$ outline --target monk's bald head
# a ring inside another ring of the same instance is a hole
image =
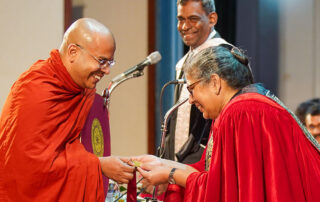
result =
[[[115,50],[115,41],[113,35],[109,29],[101,23],[94,19],[88,18],[81,18],[74,22],[67,30],[64,35],[62,44],[61,44],[60,48],[60,52],[64,52],[68,45],[73,43],[80,44],[87,46],[87,45],[96,46],[101,45],[102,42],[104,42],[103,40],[107,39],[113,43],[114,48]]]
[[[73,23],[64,34],[64,38],[59,50],[60,56],[63,63],[75,83],[84,88],[94,88],[96,84],[105,74],[109,74],[111,64],[114,64],[115,42],[114,38],[110,30],[105,26],[96,20],[88,18],[82,18]]]

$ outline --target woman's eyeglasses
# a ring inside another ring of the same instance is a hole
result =
[[[187,89],[189,92],[192,97],[193,95],[193,90],[197,84],[204,80],[205,79],[199,79],[199,80],[189,85],[187,85]]]

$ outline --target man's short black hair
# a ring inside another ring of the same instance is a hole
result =
[[[309,115],[310,113],[311,116],[320,115],[320,105],[319,103],[315,103],[310,106],[309,107],[306,113],[306,115]]]
[[[295,113],[302,123],[305,125],[305,119],[307,111],[308,111],[309,107],[316,103],[320,104],[320,98],[315,98],[308,100],[304,102],[300,103],[295,112]]]

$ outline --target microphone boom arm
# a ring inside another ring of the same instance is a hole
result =
[[[111,87],[104,89],[102,93],[102,97],[104,98],[104,106],[108,108],[109,108],[110,102],[110,97],[114,89],[119,85],[125,81],[126,81],[133,78],[139,77],[143,75],[144,75],[143,70],[143,69],[135,73],[125,77],[115,82],[111,82],[109,86]]]

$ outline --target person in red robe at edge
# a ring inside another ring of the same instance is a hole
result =
[[[203,114],[203,117],[215,120],[211,128],[210,138],[201,160],[197,164],[186,165],[149,155],[145,155],[131,158],[141,162],[139,171],[144,178],[144,186],[161,185],[170,182],[164,201],[209,202],[232,202],[237,201],[248,202],[265,201],[316,202],[320,201],[319,189],[320,185],[320,146],[292,112],[276,97],[260,84],[253,84],[253,79],[247,57],[236,47],[221,45],[216,47],[209,47],[199,52],[185,67],[186,77],[190,94],[189,102],[195,104]],[[180,190],[169,188],[177,185],[181,186]]]
[[[114,54],[116,47],[114,38],[109,29],[96,20],[88,18],[82,18],[73,23],[66,32],[59,50],[52,50],[47,60],[39,60],[24,73],[19,78],[14,84],[3,108],[0,125],[0,201],[21,201],[25,202],[46,201],[54,202],[59,201],[91,201],[105,201],[103,188],[102,173],[108,177],[120,183],[126,183],[133,178],[134,168],[125,163],[129,159],[117,157],[105,157],[99,158],[85,150],[79,139],[79,135],[94,99],[96,85],[105,74],[109,74],[110,67],[114,62]]]

